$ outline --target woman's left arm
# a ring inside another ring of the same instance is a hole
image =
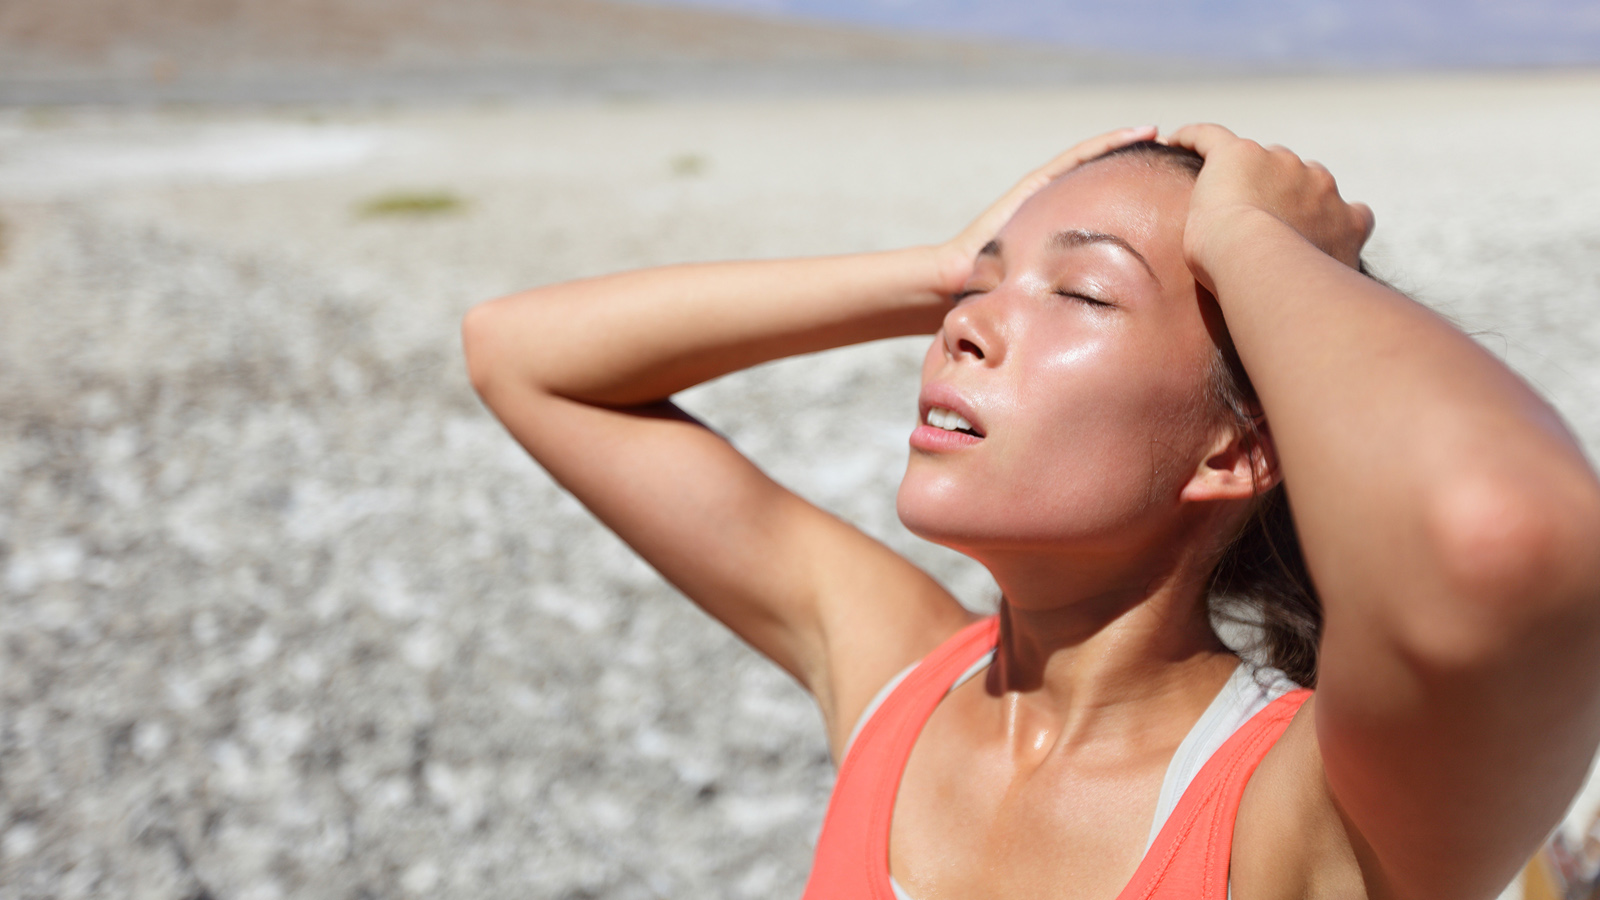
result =
[[[1216,295],[1267,418],[1309,567],[1326,608],[1314,725],[1329,792],[1359,845],[1370,890],[1401,898],[1492,897],[1545,837],[1580,784],[1600,740],[1600,482],[1554,411],[1502,363],[1431,311],[1352,268],[1372,224],[1368,209],[1342,201],[1328,172],[1281,149],[1264,149],[1215,125],[1185,127],[1169,139],[1205,155],[1185,234],[1185,253],[1198,279]]]

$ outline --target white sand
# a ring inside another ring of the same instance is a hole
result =
[[[1381,223],[1370,254],[1382,274],[1475,330],[1552,398],[1592,452],[1600,447],[1600,73],[1145,86],[1067,91],[346,111],[0,113],[0,566],[6,607],[0,623],[2,895],[299,896],[761,897],[798,895],[831,777],[816,717],[798,690],[688,607],[524,460],[471,398],[457,357],[456,322],[471,303],[520,287],[627,267],[686,260],[864,250],[942,239],[1019,174],[1075,139],[1121,124],[1211,119],[1326,162],[1349,196],[1372,202]],[[687,400],[777,476],[915,557],[976,604],[986,601],[987,579],[963,560],[915,543],[895,522],[890,501],[912,413],[918,340],[780,363],[695,391]],[[393,190],[448,190],[467,200],[463,212],[415,219],[360,217],[360,203]]]

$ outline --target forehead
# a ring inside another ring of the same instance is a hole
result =
[[[1194,179],[1170,167],[1134,158],[1115,158],[1085,165],[1056,179],[1029,199],[1000,232],[1001,242],[1007,246],[1037,244],[1064,230],[1079,229],[1116,235],[1138,249],[1158,270],[1182,264],[1182,232]]]

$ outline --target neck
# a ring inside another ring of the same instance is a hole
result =
[[[1184,733],[1238,662],[1212,631],[1204,597],[1206,561],[1181,552],[1178,557],[1135,567],[1109,567],[1081,559],[1052,559],[1035,556],[985,559],[1003,592],[999,649],[986,684],[989,694],[1005,699],[1005,726],[1021,748],[1093,744],[1105,739],[1122,746],[1150,741],[1162,746]]]

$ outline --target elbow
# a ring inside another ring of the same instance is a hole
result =
[[[461,327],[462,348],[469,379],[474,390],[487,402],[494,385],[502,378],[505,355],[501,348],[502,316],[495,300],[475,305],[464,316]]]
[[[1426,523],[1435,557],[1438,596],[1446,608],[1431,606],[1412,628],[1415,647],[1428,649],[1425,655],[1450,668],[1521,658],[1531,651],[1560,654],[1564,648],[1591,654],[1600,644],[1600,487],[1591,471],[1582,464],[1526,477],[1468,479],[1452,487],[1437,501]]]

